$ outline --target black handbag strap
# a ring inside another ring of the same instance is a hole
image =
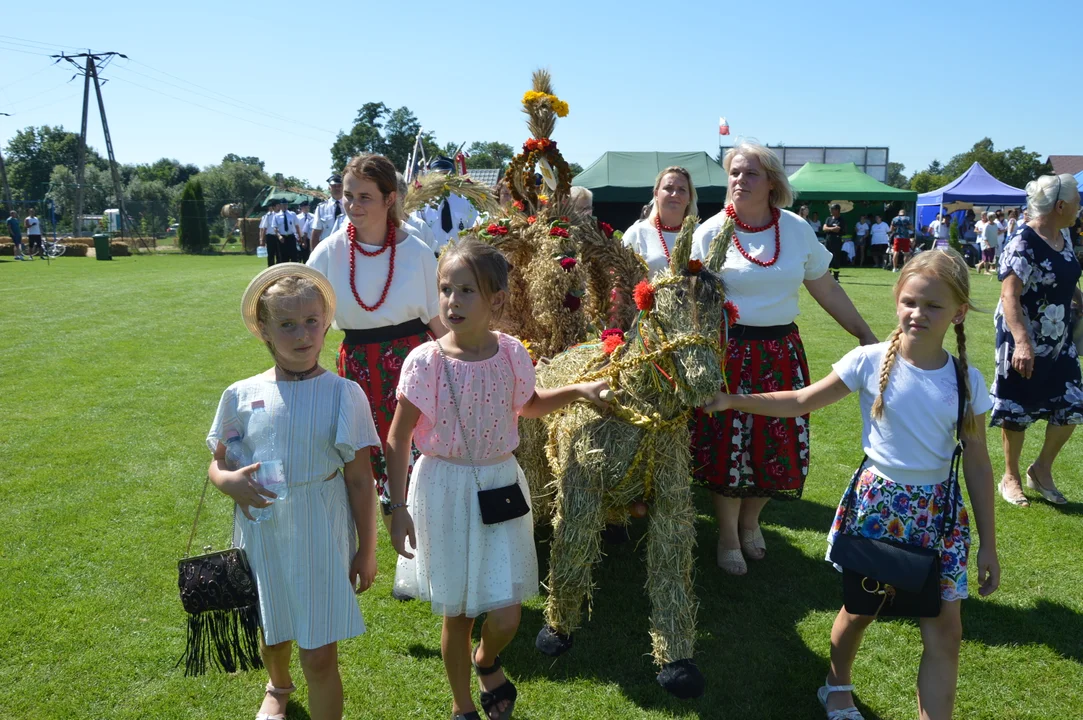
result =
[[[451,375],[446,355],[439,339],[435,340],[438,348],[448,385],[448,389],[455,409],[459,427],[462,434],[463,445],[475,478],[475,482],[479,491],[483,490],[480,480],[478,470],[469,446],[467,431],[463,422],[452,375]]]
[[[966,400],[964,395],[965,381],[959,361],[954,356],[950,356],[955,370],[957,385],[957,404],[956,445],[954,449],[950,464],[948,496],[949,515],[943,526],[942,536],[946,537],[954,530],[957,519],[958,504],[961,500],[959,481],[959,470],[964,449],[966,444],[962,437],[962,430],[964,423]],[[861,474],[869,458],[865,453],[858,468],[853,475],[846,496],[846,502],[844,512],[844,517],[848,516],[856,499],[857,484]]]
[[[200,514],[204,503],[205,497],[210,480],[208,475],[203,486],[189,538],[187,542],[184,554],[182,559],[190,556],[190,551],[195,535]],[[234,503],[229,545],[231,549],[234,545],[233,537],[234,539],[236,520],[236,503]]]

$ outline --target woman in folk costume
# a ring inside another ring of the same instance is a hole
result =
[[[649,268],[651,277],[670,266],[670,250],[674,244],[685,217],[697,215],[697,207],[695,187],[688,170],[677,166],[664,168],[656,178],[650,212],[645,219],[637,221],[624,233],[623,243],[637,252]]]
[[[863,345],[878,341],[845,293],[828,272],[832,256],[818,240],[808,222],[783,208],[793,204],[794,194],[778,156],[763,145],[743,142],[728,151],[722,164],[728,176],[728,205],[698,229],[693,242],[693,257],[707,259],[713,240],[721,232],[733,234],[721,273],[729,298],[739,308],[739,324],[724,332],[727,392],[745,394],[801,389],[809,383],[808,363],[796,322],[801,285],[836,321]],[[730,574],[746,574],[746,559],[763,559],[766,550],[760,526],[760,513],[771,498],[800,498],[809,466],[808,416],[793,418],[767,418],[730,410],[718,415],[697,414],[693,424],[694,479],[713,492],[719,531],[717,565]]]
[[[348,222],[316,246],[307,264],[325,274],[339,299],[333,326],[345,332],[337,363],[338,374],[358,383],[367,395],[381,443],[385,444],[397,403],[395,392],[404,359],[412,349],[434,337],[442,337],[447,331],[439,318],[435,256],[424,243],[403,229],[395,167],[383,155],[367,154],[353,158],[343,172],[343,205]],[[372,449],[373,473],[386,517],[388,504],[386,461],[382,449]]]

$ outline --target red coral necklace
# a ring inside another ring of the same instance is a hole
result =
[[[750,262],[762,267],[769,267],[775,264],[779,258],[781,249],[780,236],[780,211],[776,208],[771,208],[772,220],[766,225],[759,227],[750,226],[739,219],[733,205],[726,205],[726,215],[733,219],[736,226],[746,232],[755,233],[764,231],[774,226],[775,249],[774,256],[768,261],[762,261],[751,256],[741,244],[736,232],[733,235],[733,243],[744,258]]]
[[[384,244],[379,250],[373,251],[366,250],[357,239],[357,231],[353,223],[347,223],[347,233],[351,248],[349,260],[350,270],[350,286],[356,301],[363,309],[369,312],[374,312],[383,305],[386,300],[393,278],[395,268],[396,246],[396,226],[389,220],[387,224],[388,232]],[[388,274],[381,294],[377,302],[370,306],[361,299],[356,287],[356,260],[355,251],[367,257],[379,256],[390,249]]]
[[[656,214],[654,223],[665,255],[668,263],[670,260],[670,251],[663,235],[663,231],[668,232],[676,232],[680,230],[681,226],[674,227],[661,224],[660,216]]]

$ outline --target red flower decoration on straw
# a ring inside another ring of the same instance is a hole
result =
[[[598,221],[598,227],[603,233],[607,239],[612,237],[614,232],[613,227],[607,223],[602,221]]]
[[[737,305],[731,301],[726,301],[724,304],[724,309],[726,313],[729,327],[733,327],[739,319],[740,316]]]
[[[566,272],[570,272],[577,264],[577,259],[570,257],[565,257],[560,259],[560,265]]]
[[[525,208],[524,203],[518,200],[514,200],[512,204],[515,208],[521,212],[525,212]]]
[[[633,297],[638,309],[642,311],[648,311],[652,309],[654,305],[654,288],[645,280],[638,282],[634,290]]]
[[[612,335],[604,338],[602,341],[603,351],[608,355],[612,354],[616,349],[624,344],[623,337],[616,335]]]
[[[497,223],[493,223],[488,225],[487,232],[492,235],[506,235],[509,231],[508,227]]]
[[[554,227],[550,229],[549,235],[558,237],[567,238],[569,237],[569,233],[567,229],[559,227]]]
[[[533,215],[529,215],[527,219],[528,224],[534,224],[537,220],[537,216]]]
[[[697,259],[690,259],[687,268],[689,273],[696,274],[700,273],[703,269],[703,265],[701,261]]]
[[[601,333],[601,338],[603,341],[610,337],[618,337],[622,342],[624,338],[624,331],[618,328],[609,328]]]

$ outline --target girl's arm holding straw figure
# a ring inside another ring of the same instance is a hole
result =
[[[839,401],[851,392],[834,370],[829,375],[815,383],[799,390],[759,394],[731,395],[721,391],[702,408],[706,412],[720,412],[732,409],[751,414],[772,417],[786,418],[799,417]]]
[[[1000,583],[1000,568],[997,554],[994,521],[994,491],[992,470],[986,441],[985,414],[974,418],[973,429],[963,431],[962,436],[965,446],[963,457],[963,474],[979,536],[977,562],[978,566],[979,594],[984,597],[995,592]]]
[[[533,395],[524,406],[520,413],[521,417],[531,419],[538,418],[560,409],[578,400],[586,400],[601,408],[607,407],[607,401],[602,399],[602,393],[608,389],[608,382],[603,380],[592,382],[580,383],[552,389],[536,388]]]
[[[357,451],[353,459],[344,465],[343,472],[347,495],[358,538],[358,547],[350,567],[350,582],[356,593],[361,593],[368,589],[374,581],[377,569],[376,556],[377,533],[376,516],[376,495],[371,463],[371,454],[366,446]]]

